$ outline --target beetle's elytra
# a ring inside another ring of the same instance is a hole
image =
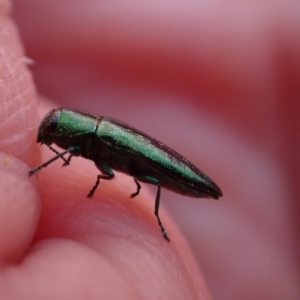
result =
[[[72,156],[80,156],[93,161],[101,173],[97,178],[96,182],[86,197],[92,197],[100,182],[100,179],[111,180],[114,176],[112,169],[132,176],[137,186],[137,190],[130,197],[134,197],[138,195],[141,188],[139,182],[149,183],[157,186],[157,191],[154,211],[164,238],[170,242],[159,216],[160,191],[162,187],[183,195],[194,197],[208,197],[216,199],[222,196],[222,190],[205,174],[181,155],[162,143],[134,128],[113,118],[105,117],[69,108],[58,108],[50,111],[44,118],[39,126],[37,142],[48,146],[56,155],[51,159],[29,172],[29,177],[59,158],[64,160],[64,165],[69,164]],[[66,151],[60,153],[51,146],[52,142]],[[64,155],[70,153],[69,157],[65,160]]]

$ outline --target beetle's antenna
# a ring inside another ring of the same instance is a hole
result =
[[[63,154],[64,155],[70,152],[70,149],[67,150],[61,153],[59,153],[55,150],[57,154],[57,155],[52,158],[38,167],[34,169],[29,171],[29,176],[31,176],[41,169],[46,167],[47,166],[51,163],[59,158],[63,158]]]

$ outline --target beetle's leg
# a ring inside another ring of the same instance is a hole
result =
[[[65,166],[69,165],[72,157],[74,155],[72,154],[71,153],[67,159],[65,159],[65,161],[62,166],[64,167]]]
[[[157,218],[159,226],[160,226],[163,236],[169,243],[170,241],[170,240],[166,232],[166,231],[163,226],[159,216],[159,209],[160,199],[160,195],[161,187],[159,182],[158,180],[157,185],[158,188],[155,203],[155,214]]]
[[[90,191],[88,195],[86,196],[89,198],[93,197],[95,191],[100,183],[100,179],[110,180],[113,179],[114,175],[113,171],[106,165],[100,162],[95,162],[96,167],[105,175],[98,175],[97,178],[96,182],[92,189]]]
[[[138,195],[140,191],[141,187],[141,186],[137,180],[135,178],[134,180],[137,186],[137,191],[136,192],[131,194],[131,198],[132,198]]]
[[[81,151],[80,147],[70,147],[70,148],[60,153],[56,152],[58,154],[52,158],[36,168],[29,171],[29,176],[31,176],[37,172],[41,169],[46,167],[51,163],[59,158],[64,157],[62,156],[68,153],[76,155],[80,155],[79,154]]]
[[[49,145],[45,144],[48,148],[56,154],[58,154],[56,155],[60,154],[58,151]],[[60,156],[61,158],[64,162],[63,166],[65,165],[69,165],[69,159],[65,159],[65,158],[64,156]]]
[[[170,240],[163,226],[159,216],[159,210],[160,198],[161,188],[159,180],[158,180],[155,178],[145,175],[133,175],[136,182],[137,180],[139,181],[155,185],[157,186],[157,191],[155,203],[155,208],[154,212],[161,230],[164,238],[169,242],[170,242]],[[137,193],[139,191],[138,189]]]

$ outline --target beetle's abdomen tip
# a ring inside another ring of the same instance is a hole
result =
[[[216,186],[216,187],[214,191],[211,195],[215,200],[219,200],[219,198],[223,196],[223,193],[220,188]]]
[[[216,200],[219,200],[219,198],[223,197],[223,193],[221,191],[221,193],[217,195]]]

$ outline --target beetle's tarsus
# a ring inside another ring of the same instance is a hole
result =
[[[29,173],[28,171],[29,177],[33,175],[37,172],[37,169],[32,169],[34,170],[30,170]]]
[[[169,242],[170,242],[170,240],[165,230],[163,229],[162,233],[165,240]]]

